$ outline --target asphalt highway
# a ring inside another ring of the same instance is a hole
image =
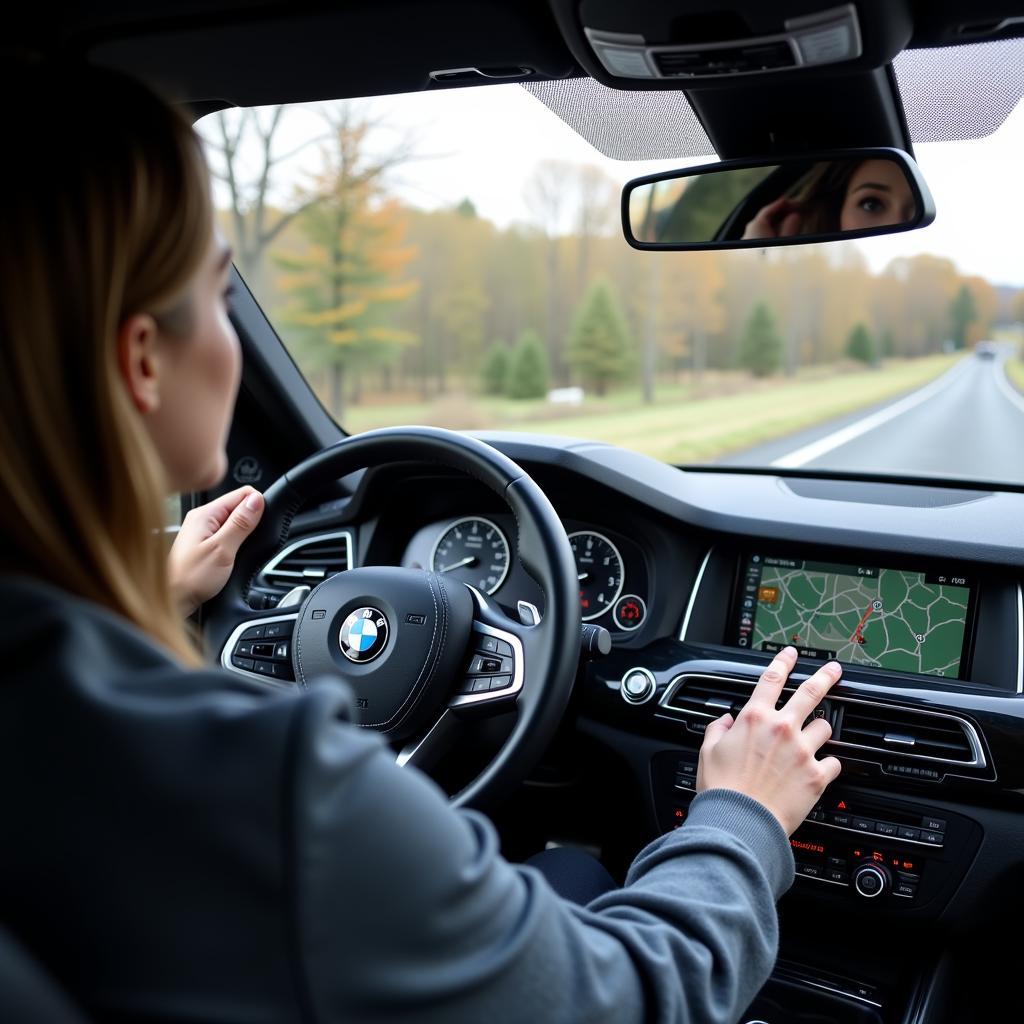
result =
[[[1009,347],[999,347],[994,357],[967,356],[930,384],[900,398],[724,458],[719,465],[776,466],[782,468],[818,468],[856,472],[931,476],[991,482],[1024,484],[1024,398],[1006,378],[1004,363],[1011,353]]]

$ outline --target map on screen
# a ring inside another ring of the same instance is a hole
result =
[[[805,657],[829,659],[898,671],[959,677],[972,591],[969,581],[961,576],[752,555],[740,580],[738,620],[740,646],[773,653],[791,644]]]

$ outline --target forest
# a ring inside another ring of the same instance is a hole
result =
[[[717,253],[646,253],[631,249],[621,237],[618,184],[599,166],[553,160],[535,161],[523,192],[530,219],[499,226],[477,213],[469,180],[462,200],[444,208],[422,209],[402,199],[391,184],[394,174],[417,160],[414,143],[373,144],[380,123],[357,105],[342,102],[322,107],[323,133],[305,147],[308,156],[283,202],[272,187],[282,164],[274,137],[288,108],[235,111],[214,115],[200,125],[218,188],[220,226],[235,250],[235,263],[318,394],[339,422],[368,426],[401,419],[403,413],[458,428],[486,425],[489,418],[526,421],[670,400],[700,400],[761,387],[773,378],[814,379],[846,372],[861,380],[867,371],[967,349],[1002,325],[1024,320],[1024,293],[960,272],[951,259],[929,254],[897,259],[874,273],[854,242]]]

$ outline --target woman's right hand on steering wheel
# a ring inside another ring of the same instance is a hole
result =
[[[815,718],[804,727],[804,723],[840,678],[842,670],[836,661],[827,663],[800,685],[781,709],[775,709],[785,683],[796,664],[797,651],[787,646],[763,673],[750,699],[735,719],[728,713],[708,726],[700,754],[697,789],[725,788],[742,792],[764,805],[780,822],[788,836],[794,832],[820,798],[825,788],[841,773],[841,763],[835,756],[817,760],[816,752],[831,738],[832,730],[827,718]]]

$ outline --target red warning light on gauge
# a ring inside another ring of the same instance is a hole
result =
[[[643,622],[646,616],[646,605],[642,598],[637,595],[630,594],[623,596],[616,602],[613,613],[613,618],[616,628],[625,631],[631,631],[637,629]]]

